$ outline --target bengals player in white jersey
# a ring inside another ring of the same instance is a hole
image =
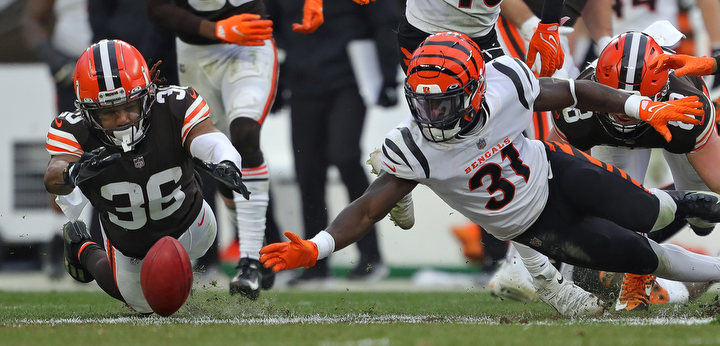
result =
[[[51,157],[45,176],[45,185],[48,192],[61,196],[57,202],[64,209],[69,202],[61,197],[70,193],[79,194],[77,187],[99,213],[104,242],[104,249],[91,240],[84,223],[72,221],[64,225],[65,263],[68,272],[76,281],[89,282],[95,280],[104,291],[141,313],[152,313],[140,286],[140,271],[145,255],[155,242],[164,236],[178,238],[192,260],[201,257],[213,243],[216,233],[216,221],[212,210],[204,200],[194,169],[197,164],[227,186],[247,198],[249,193],[241,181],[241,157],[227,138],[208,121],[211,111],[206,101],[192,88],[173,86],[158,88],[153,80],[156,69],[150,70],[141,54],[131,44],[118,40],[102,40],[86,49],[77,61],[73,79],[76,95],[77,111],[62,113],[54,119],[47,135],[46,148]]]
[[[697,124],[699,120],[685,114],[699,115],[701,105],[694,97],[664,103],[624,93],[590,81],[567,81],[549,78],[535,78],[524,63],[514,58],[500,57],[485,65],[478,47],[468,36],[455,32],[443,32],[431,36],[415,51],[410,62],[404,90],[413,116],[390,132],[383,142],[382,166],[385,173],[373,182],[364,195],[345,208],[327,229],[310,240],[303,240],[291,232],[285,233],[292,241],[268,245],[261,250],[261,262],[276,271],[311,266],[317,261],[361,238],[368,227],[384,217],[396,202],[420,184],[426,185],[451,206],[498,238],[514,242],[534,277],[540,297],[563,314],[580,315],[599,313],[603,309],[596,298],[563,278],[554,267],[545,265],[548,256],[578,265],[601,269],[654,274],[675,279],[692,280],[720,279],[720,259],[697,255],[669,245],[658,244],[638,234],[662,228],[678,217],[695,216],[712,221],[720,220],[720,206],[714,194],[648,191],[621,171],[589,157],[567,145],[526,139],[522,134],[534,109],[549,110],[571,106],[603,112],[622,113],[647,121],[660,132],[667,132],[666,121],[680,121]]]

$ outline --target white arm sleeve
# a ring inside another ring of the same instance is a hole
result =
[[[68,220],[73,221],[77,221],[81,214],[84,208],[89,201],[88,200],[81,191],[79,187],[75,187],[71,193],[66,195],[58,195],[56,198],[56,202]]]
[[[216,163],[227,160],[232,161],[239,168],[241,168],[241,157],[228,138],[223,134],[219,132],[212,132],[196,136],[190,144],[190,152],[192,156],[207,162]]]

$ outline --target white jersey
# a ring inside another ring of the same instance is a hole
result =
[[[521,133],[530,123],[535,99],[539,93],[538,81],[522,61],[508,56],[501,56],[486,65],[486,89],[484,97],[489,116],[486,124],[481,130],[465,138],[439,143],[429,141],[423,137],[418,126],[412,119],[407,119],[387,135],[382,147],[382,164],[383,170],[400,178],[416,181],[429,187],[450,206],[500,239],[507,240],[515,237],[531,226],[543,210],[548,198],[548,182],[549,166],[544,146],[541,142],[527,139]]]
[[[613,7],[614,14],[612,20],[613,30],[614,34],[618,34],[629,31],[642,31],[650,25],[659,20],[667,20],[677,28],[678,6],[678,0],[615,0]]]
[[[473,38],[486,35],[493,29],[500,12],[500,4],[503,0],[408,0],[406,6],[406,18],[410,24],[420,30],[430,34],[449,30],[461,32]]]
[[[86,0],[56,0],[53,9],[56,19],[51,40],[54,46],[62,52],[71,57],[79,57],[91,43],[92,31],[90,27],[87,10],[88,5]]]

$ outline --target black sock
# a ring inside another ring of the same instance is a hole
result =
[[[90,274],[92,274],[100,288],[104,290],[109,295],[114,298],[124,302],[117,286],[105,251],[97,244],[87,245],[80,255],[80,262]]]

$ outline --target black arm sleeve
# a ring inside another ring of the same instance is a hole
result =
[[[186,10],[175,5],[172,0],[147,0],[147,4],[148,14],[151,20],[161,26],[179,34],[195,36],[199,36],[199,29],[202,18]]]
[[[560,19],[560,16],[562,12],[564,4],[564,0],[545,0],[543,5],[541,17],[541,22],[546,24],[553,23],[558,23]]]
[[[400,18],[399,7],[395,1],[383,1],[370,4],[364,8],[367,19],[372,25],[373,38],[377,47],[380,65],[383,78],[383,85],[393,87],[397,85],[398,52],[396,31]]]

